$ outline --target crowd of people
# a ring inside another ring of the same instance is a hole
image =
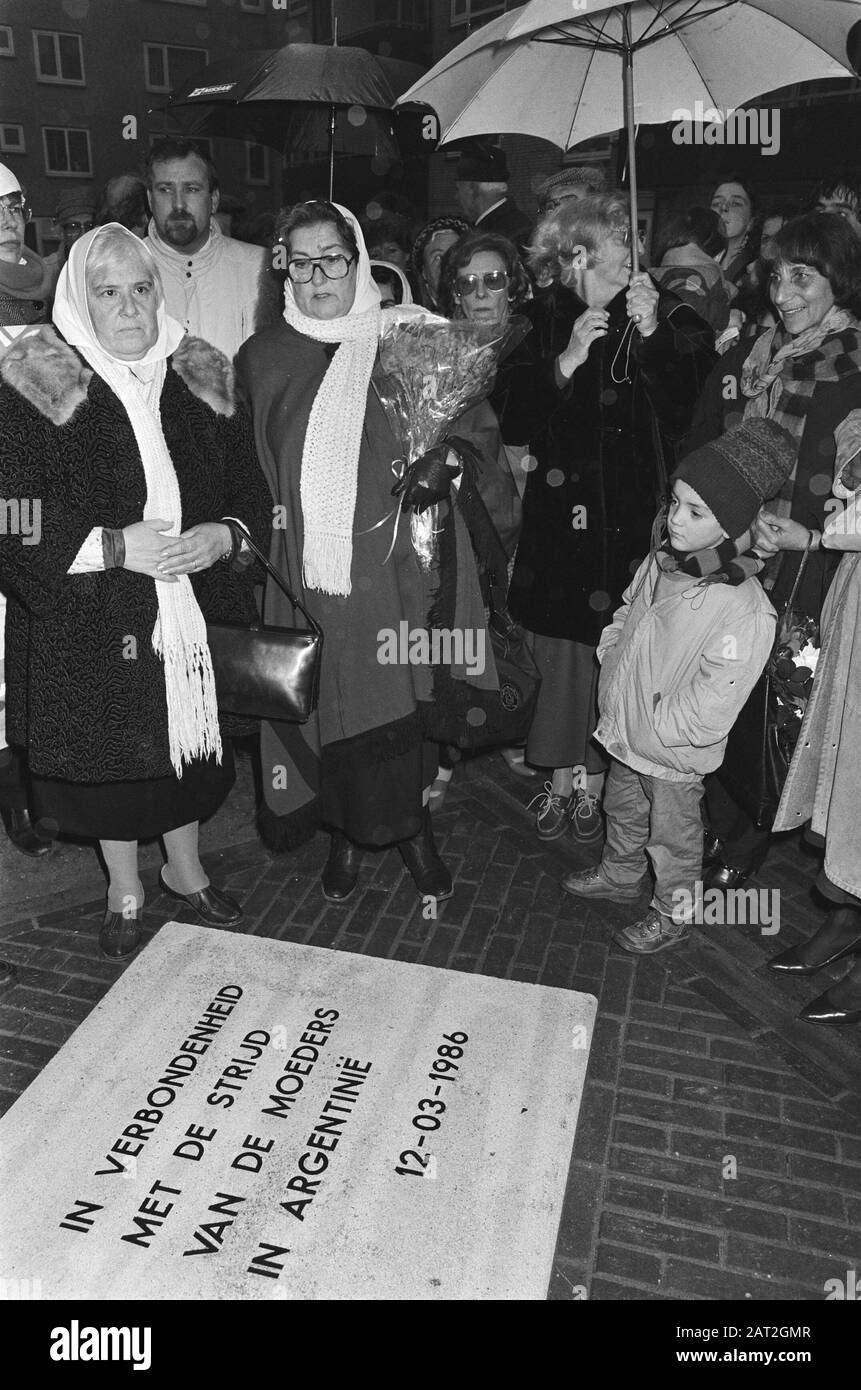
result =
[[[454,889],[432,829],[458,761],[457,686],[483,699],[500,685],[487,625],[501,591],[540,682],[529,730],[497,746],[515,776],[544,782],[529,804],[536,836],[594,845],[599,862],[562,880],[570,895],[634,902],[652,865],[651,905],[614,938],[633,955],[679,947],[690,938],[697,884],[732,892],[763,868],[772,832],[720,774],[728,742],[774,650],[779,621],[790,606],[820,638],[811,695],[795,710],[794,752],[772,831],[801,829],[824,856],[816,887],[824,904],[807,941],[770,961],[773,970],[807,975],[849,957],[850,971],[801,1012],[809,1023],[861,1022],[861,822],[853,812],[861,634],[861,170],[835,172],[797,209],[761,207],[746,180],[727,173],[708,202],[671,219],[651,268],[632,274],[628,201],[594,167],[565,166],[543,180],[534,224],[510,197],[504,152],[482,145],[463,153],[457,169],[459,212],[416,228],[396,206],[369,220],[322,198],[282,209],[269,248],[233,237],[220,225],[217,172],[192,142],[169,138],[154,145],[142,177],[112,179],[98,205],[71,193],[57,210],[63,244],[46,260],[26,246],[27,196],[12,172],[0,164],[0,489],[8,521],[0,536],[0,633],[5,629],[5,699],[0,714],[0,812],[7,835],[21,852],[45,858],[58,834],[98,843],[108,882],[101,950],[118,959],[138,947],[145,896],[138,872],[138,841],[162,838],[161,888],[212,926],[240,923],[242,906],[210,882],[198,854],[198,830],[232,788],[236,739],[259,758],[259,831],[273,851],[289,851],[323,828],[331,836],[321,892],[336,903],[355,892],[363,858],[396,847],[422,899],[444,900]],[[408,461],[386,404],[379,343],[387,325],[424,312],[511,338],[490,390],[451,421],[436,445]],[[250,535],[325,632],[317,709],[306,723],[248,720],[219,710],[207,622],[294,624],[293,605],[254,562]],[[482,667],[380,661],[380,632],[429,628],[444,615],[450,627],[481,634]],[[432,507],[434,547],[428,561],[413,527]]]

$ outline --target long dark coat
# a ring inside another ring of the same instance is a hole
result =
[[[524,521],[509,596],[510,611],[532,632],[594,646],[649,547],[651,527],[668,474],[675,464],[674,447],[689,427],[692,409],[714,358],[712,333],[701,318],[671,294],[661,294],[658,329],[645,340],[629,325],[624,290],[609,303],[609,332],[592,343],[586,362],[576,370],[567,386],[558,382],[554,400],[529,441],[536,465],[528,478],[524,499]],[[574,292],[557,286],[533,305],[536,337],[545,372],[553,372],[556,357],[567,345],[574,322],[587,307]]]
[[[45,327],[8,350],[0,369],[0,496],[41,500],[41,540],[29,546],[18,535],[0,535],[0,581],[7,595],[7,716],[10,741],[28,747],[30,768],[36,774],[87,784],[171,776],[163,663],[151,646],[157,614],[156,580],[122,569],[72,575],[66,572],[93,527],[122,528],[142,519],[146,498],[144,471],[130,422],[117,397],[51,329]],[[180,485],[183,528],[229,515],[243,520],[262,544],[268,544],[272,502],[255,457],[250,421],[234,404],[232,368],[222,354],[200,340],[186,338],[170,360],[161,399],[162,427]],[[191,578],[205,618],[249,623],[257,618],[251,576],[234,573],[224,561]]]

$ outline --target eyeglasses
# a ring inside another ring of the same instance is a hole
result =
[[[332,280],[338,280],[346,277],[355,258],[339,253],[312,258],[297,258],[288,262],[287,273],[292,282],[303,284],[312,281],[315,268],[319,267],[326,278]]]
[[[509,274],[504,270],[492,270],[479,275],[474,273],[457,276],[455,282],[457,291],[460,296],[471,296],[476,293],[480,283],[488,293],[500,293],[506,289],[509,284]]]
[[[572,191],[561,197],[544,199],[538,211],[543,215],[553,212],[562,206],[566,202],[579,197],[578,193]],[[585,193],[591,193],[591,189],[585,188]]]
[[[23,198],[21,194],[12,194],[5,197],[0,197],[0,213],[7,215],[13,222],[17,220],[24,221],[26,214],[23,202]]]
[[[83,222],[75,221],[66,221],[61,224],[63,231],[76,234],[81,234],[91,231],[95,225],[93,221],[88,220]]]

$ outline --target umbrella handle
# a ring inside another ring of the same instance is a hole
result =
[[[623,45],[623,98],[628,150],[629,195],[630,217],[630,238],[632,273],[636,275],[640,270],[639,251],[638,202],[634,116],[633,63],[634,52],[631,38],[630,15],[630,5],[625,5],[622,11]]]

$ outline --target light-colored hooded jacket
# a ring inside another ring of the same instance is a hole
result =
[[[774,643],[776,614],[759,582],[751,577],[738,586],[701,582],[681,572],[663,568],[667,558],[659,551],[642,562],[611,622],[602,633],[596,655],[602,666],[598,699],[600,718],[595,736],[612,756],[639,772],[676,782],[692,782],[721,765],[729,732],[764,667]]]

